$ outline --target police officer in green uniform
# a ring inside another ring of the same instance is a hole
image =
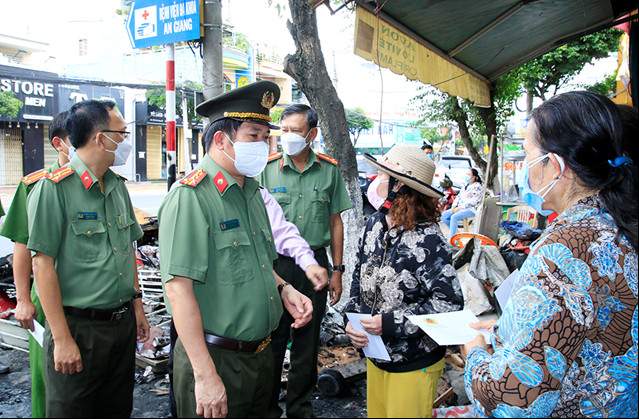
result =
[[[45,317],[36,291],[36,287],[32,287],[31,278],[32,264],[31,253],[27,248],[28,235],[27,212],[26,206],[28,195],[38,181],[44,178],[46,174],[57,170],[68,163],[75,151],[69,140],[65,125],[68,110],[58,114],[52,121],[49,127],[49,136],[51,145],[58,151],[58,158],[50,168],[37,171],[22,178],[17,188],[0,234],[14,241],[13,262],[13,270],[17,303],[15,311],[15,318],[23,328],[34,331],[34,319],[41,325],[45,325]],[[44,372],[42,364],[42,346],[29,334],[29,354],[31,377],[31,407],[32,417],[44,417],[46,412],[45,407],[45,385]]]
[[[269,157],[269,163],[258,179],[276,199],[284,211],[287,220],[297,226],[301,235],[309,244],[321,266],[328,269],[328,259],[325,248],[330,245],[333,267],[329,288],[317,290],[291,258],[279,255],[275,270],[282,278],[311,299],[314,309],[313,319],[306,327],[290,330],[292,318],[284,314],[277,330],[272,335],[272,343],[275,362],[271,400],[267,417],[281,417],[282,411],[278,404],[282,365],[287,345],[290,340],[290,365],[287,378],[286,417],[309,417],[314,414],[310,400],[317,381],[317,361],[320,327],[325,311],[328,291],[333,305],[339,301],[342,290],[341,276],[345,268],[342,264],[343,246],[343,226],[340,213],[350,208],[351,203],[336,160],[330,157],[311,150],[311,145],[318,133],[318,117],[313,109],[305,105],[296,104],[288,107],[281,113],[280,120],[282,132],[281,140],[284,153],[278,153]]]
[[[179,417],[263,417],[269,403],[273,370],[273,359],[270,346],[270,334],[278,325],[282,312],[282,303],[295,319],[293,327],[301,327],[311,319],[312,307],[309,300],[274,274],[272,265],[277,256],[266,208],[254,176],[263,170],[268,157],[268,141],[271,127],[269,113],[279,98],[279,87],[270,81],[259,81],[223,94],[199,105],[196,111],[210,121],[203,135],[206,154],[197,169],[174,186],[164,200],[159,211],[159,243],[163,286],[178,337],[174,350],[174,391]]]
[[[48,417],[127,417],[131,414],[134,382],[136,341],[143,342],[149,337],[149,325],[145,316],[138,284],[136,262],[132,243],[144,235],[136,219],[123,178],[111,171],[110,166],[124,164],[131,149],[125,122],[112,101],[91,100],[74,104],[67,119],[67,129],[76,152],[69,164],[49,174],[34,187],[27,200],[29,235],[27,248],[34,252],[33,269],[41,304],[46,316],[43,356],[46,384],[46,413]]]

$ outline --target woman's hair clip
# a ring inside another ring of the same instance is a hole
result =
[[[613,160],[608,160],[608,163],[613,167],[617,168],[624,165],[629,164],[627,165],[633,164],[633,162],[631,158],[626,156],[620,156],[622,157],[618,157]]]

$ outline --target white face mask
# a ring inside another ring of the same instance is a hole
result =
[[[68,160],[71,161],[71,160],[76,153],[76,151],[75,147],[71,146],[67,146],[62,140],[61,143],[62,144],[67,148],[68,153],[66,153],[63,151],[60,152],[67,156]]]
[[[269,149],[269,145],[263,141],[255,142],[233,142],[225,132],[225,135],[233,145],[235,152],[235,160],[231,157],[224,151],[223,151],[226,156],[233,161],[238,172],[248,177],[254,177],[261,173],[265,167],[268,161]]]
[[[307,145],[306,140],[311,131],[304,137],[295,133],[289,132],[283,133],[281,136],[281,142],[283,150],[285,154],[295,156],[301,153]]]
[[[117,166],[125,164],[129,156],[132,149],[132,145],[126,138],[120,143],[118,143],[112,139],[107,135],[103,133],[103,134],[118,147],[114,151],[106,149],[104,150],[115,154],[115,158],[112,166]]]

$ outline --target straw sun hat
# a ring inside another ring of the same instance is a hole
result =
[[[396,144],[382,157],[378,160],[368,154],[363,155],[372,166],[381,171],[386,173],[402,182],[407,186],[427,196],[435,198],[443,197],[443,193],[438,189],[431,185],[436,168],[436,166],[432,159],[425,154],[424,151],[417,147],[400,144]],[[401,172],[386,166],[390,163],[399,165]]]

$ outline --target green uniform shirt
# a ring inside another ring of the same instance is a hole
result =
[[[243,190],[228,173],[206,155],[195,171],[173,187],[163,202],[158,213],[159,227],[159,242],[162,278],[164,284],[178,275],[194,280],[194,290],[201,312],[204,331],[216,335],[246,341],[252,341],[265,338],[278,326],[282,312],[282,304],[272,272],[273,261],[277,256],[266,208],[258,188],[257,180],[246,177]]]
[[[38,171],[26,176],[20,181],[0,233],[2,236],[6,237],[15,242],[18,242],[26,245],[28,240],[27,205],[27,197],[40,178],[42,171]],[[52,172],[60,168],[58,161],[57,159],[47,172]],[[32,181],[33,178],[39,178],[38,180]]]
[[[28,249],[43,253],[56,259],[56,269],[60,285],[63,305],[84,308],[108,309],[116,307],[130,300],[137,291],[134,286],[134,254],[132,243],[144,235],[136,219],[129,195],[123,179],[109,169],[104,175],[104,193],[100,188],[98,181],[77,154],[61,171],[70,167],[74,172],[65,177],[60,175],[57,183],[53,180],[60,171],[37,183],[27,200],[29,232]]]
[[[302,236],[314,250],[330,245],[331,239],[329,221],[329,215],[335,214],[351,208],[351,202],[336,160],[322,154],[318,155],[311,149],[309,159],[302,173],[296,168],[288,155],[281,153],[272,156],[264,171],[258,177],[260,184],[267,188],[279,203],[283,210],[287,220],[297,226]]]

